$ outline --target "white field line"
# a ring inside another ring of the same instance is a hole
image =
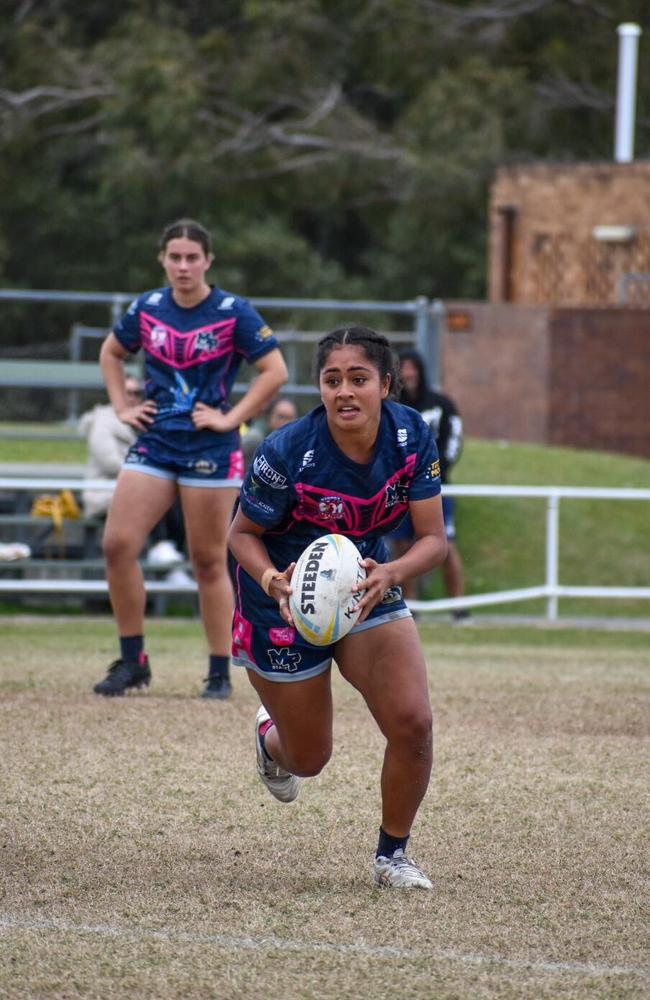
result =
[[[365,943],[303,942],[271,937],[242,937],[218,934],[196,934],[160,929],[94,925],[54,919],[24,919],[5,915],[0,917],[0,931],[15,929],[31,932],[48,931],[124,939],[157,940],[203,945],[212,944],[235,950],[301,952],[309,953],[320,952],[339,954],[358,954],[364,957],[394,959],[445,961],[462,965],[494,965],[521,971],[526,970],[556,974],[565,972],[593,976],[631,975],[650,980],[650,968],[564,961],[513,959],[497,955],[466,953],[445,949],[410,949],[392,946],[373,946]]]

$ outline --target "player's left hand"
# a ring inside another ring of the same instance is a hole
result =
[[[361,611],[357,624],[363,622],[378,603],[382,600],[385,593],[395,583],[388,563],[378,563],[369,557],[360,561],[360,565],[365,569],[367,574],[366,579],[352,586],[352,592],[364,592],[357,606]]]
[[[204,403],[198,401],[191,412],[191,416],[194,426],[197,430],[210,429],[217,432],[229,432],[233,430],[232,421],[228,414],[224,414],[220,410],[208,406]]]
[[[289,603],[289,596],[292,592],[292,588],[290,583],[296,563],[292,562],[281,574],[271,580],[270,595],[274,597],[278,600],[279,611],[280,615],[287,624],[293,627],[295,626],[291,613]]]

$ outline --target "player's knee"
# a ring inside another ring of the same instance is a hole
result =
[[[324,768],[330,759],[332,751],[331,745],[322,744],[314,747],[302,748],[293,754],[290,754],[289,769],[292,773],[300,777],[313,777],[319,774]]]
[[[198,583],[213,583],[224,575],[226,571],[226,563],[225,548],[223,549],[218,549],[191,551],[190,556],[195,577]]]
[[[130,558],[136,558],[139,552],[134,544],[132,539],[127,535],[119,532],[110,532],[106,531],[102,543],[102,550],[104,557],[108,563],[118,562]]]
[[[428,705],[422,705],[398,712],[393,721],[389,737],[392,742],[400,745],[408,752],[418,756],[427,756],[431,751],[433,740],[433,723],[431,710]]]

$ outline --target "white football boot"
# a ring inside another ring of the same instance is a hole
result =
[[[429,890],[433,889],[432,883],[411,859],[407,857],[402,849],[398,848],[391,858],[380,856],[375,858],[373,864],[375,885],[385,888],[420,888]]]
[[[259,727],[271,717],[264,707],[260,706],[256,715],[255,730],[255,739],[257,763],[257,771],[260,779],[275,798],[282,802],[290,802],[296,799],[299,793],[300,779],[269,759],[263,750],[259,734]]]

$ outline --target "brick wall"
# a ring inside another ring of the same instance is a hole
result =
[[[549,389],[549,412],[548,443],[593,448],[650,457],[650,310],[587,310],[559,309],[550,314]]]
[[[650,310],[641,309],[558,309],[472,302],[445,302],[448,312],[469,316],[470,330],[459,332],[444,331],[441,341],[442,384],[457,402],[463,416],[468,436],[580,447],[650,457]]]
[[[491,186],[489,212],[488,296],[490,301],[553,305],[613,305],[618,302],[621,275],[630,272],[650,272],[650,161],[627,164],[539,164],[498,168]],[[633,237],[620,243],[595,239],[594,229],[601,226],[626,226],[634,229]],[[631,300],[650,306],[650,283],[642,287],[646,297]],[[638,294],[640,285],[631,290]]]

